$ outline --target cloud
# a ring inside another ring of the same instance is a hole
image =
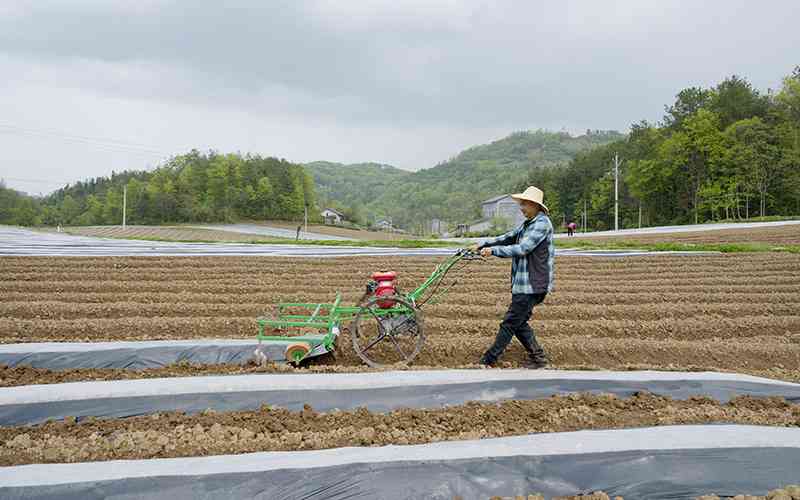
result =
[[[180,128],[180,134],[166,130],[159,142],[182,143],[186,136],[204,137],[203,124],[183,122],[186,110],[196,106],[204,115],[247,116],[247,122],[272,131],[288,122],[286,144],[300,144],[315,157],[354,161],[374,159],[416,168],[436,164],[443,149],[461,147],[455,139],[428,149],[411,161],[408,151],[421,149],[412,140],[418,130],[454,130],[453,135],[485,143],[498,137],[480,137],[481,133],[532,128],[624,128],[641,119],[659,120],[664,107],[680,89],[693,85],[711,86],[732,73],[743,75],[760,88],[775,87],[796,63],[799,13],[792,1],[769,3],[769,7],[741,0],[721,2],[658,1],[654,0],[537,2],[521,1],[286,1],[282,2],[150,1],[127,2],[38,0],[34,2],[4,2],[0,10],[0,68],[4,89],[27,88],[25,110],[15,118],[29,123],[46,123],[51,114],[31,96],[30,88],[45,94],[74,93],[106,123],[106,129],[124,136],[147,126],[118,113],[140,101]],[[331,136],[356,136],[351,147],[333,147],[302,129],[326,129]],[[369,158],[376,151],[365,138],[389,145],[382,158]],[[235,143],[219,134],[221,147]],[[392,136],[408,138],[409,142],[391,141]],[[124,106],[108,106],[109,101],[129,103]]]

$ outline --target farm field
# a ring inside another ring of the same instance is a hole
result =
[[[606,243],[617,241],[639,241],[646,244],[657,243],[707,243],[714,244],[737,243],[765,243],[777,245],[800,245],[800,224],[789,223],[784,225],[770,225],[759,227],[747,227],[724,229],[712,229],[700,231],[644,233],[640,234],[606,235],[602,233],[594,233],[587,235],[578,234],[577,241],[586,238],[589,242]],[[129,226],[123,230],[121,226],[84,226],[67,228],[68,233],[85,236],[120,238],[161,239],[180,241],[246,242],[269,238],[263,235],[223,230],[224,226],[206,228],[178,226]],[[400,235],[375,231],[360,231],[333,226],[309,225],[309,232],[314,233],[351,238],[358,240],[387,241],[417,238],[412,235]],[[298,225],[292,223],[270,222],[268,227],[294,231]],[[562,233],[559,237],[559,244],[567,244],[571,239]]]
[[[395,234],[383,231],[378,231],[360,230],[331,225],[308,224],[309,232],[351,238],[361,240],[385,240],[408,239],[416,239],[416,236],[409,234]],[[277,221],[269,221],[263,224],[266,226],[290,230],[295,230],[298,223]]]
[[[219,413],[212,411],[191,415],[180,413],[154,414],[123,419],[91,419],[78,425],[73,419],[48,423],[25,429],[14,427],[0,428],[0,442],[7,443],[0,451],[0,466],[34,463],[137,459],[274,451],[309,450],[350,446],[366,446],[422,444],[440,441],[479,439],[543,432],[557,432],[656,425],[697,424],[721,422],[775,426],[790,426],[800,424],[800,405],[788,403],[780,398],[739,397],[723,405],[710,398],[697,397],[681,401],[645,393],[628,398],[618,398],[612,395],[573,394],[538,400],[494,403],[474,403],[441,409],[403,409],[386,413],[377,413],[362,409],[321,413],[308,406],[299,413],[265,406],[256,411]]]
[[[787,224],[762,227],[754,227],[710,230],[704,231],[664,233],[631,234],[611,236],[605,236],[601,234],[586,236],[588,241],[601,243],[612,243],[616,241],[651,243],[678,243],[701,244],[752,243],[764,243],[776,245],[800,245],[800,224]]]
[[[71,227],[64,230],[69,234],[104,238],[155,239],[160,239],[172,241],[185,241],[236,242],[240,243],[267,238],[256,234],[246,234],[218,229],[191,227],[169,226],[129,226],[124,229],[120,226],[86,226],[84,227]]]
[[[730,424],[780,430],[800,427],[800,407],[794,397],[739,395],[722,382],[731,399],[713,397],[700,390],[678,398],[642,390],[622,391],[623,395],[574,389],[534,398],[475,394],[475,399],[439,407],[399,407],[385,411],[353,406],[348,409],[288,408],[265,403],[245,410],[144,410],[126,417],[90,416],[82,410],[40,423],[0,425],[0,466],[65,463],[88,464],[112,460],[228,456],[268,452],[325,452],[351,447],[420,446],[583,431]],[[714,371],[754,375],[778,381],[800,382],[800,255],[789,253],[737,253],[693,255],[651,255],[620,257],[559,256],[556,260],[556,290],[535,310],[531,324],[551,360],[552,378],[569,370],[613,370],[633,373]],[[0,343],[146,341],[208,339],[255,339],[257,318],[279,302],[330,302],[339,290],[345,303],[357,303],[373,270],[396,270],[403,293],[422,282],[444,257],[371,257],[301,258],[250,256],[112,257],[62,257],[23,256],[0,258]],[[468,373],[481,373],[476,361],[493,339],[509,300],[509,260],[488,259],[449,274],[446,283],[457,283],[438,303],[423,306],[426,345],[407,373],[430,370],[470,369]],[[0,386],[6,401],[2,418],[10,418],[9,402],[31,389],[69,382],[159,380],[166,381],[212,375],[275,376],[294,374],[377,376],[393,372],[366,367],[354,353],[347,328],[340,336],[336,355],[313,358],[297,368],[281,364],[180,364],[145,369],[0,367]],[[526,356],[515,340],[501,359],[500,368],[519,368]],[[60,395],[54,399],[17,406],[57,405]]]
[[[728,370],[798,380],[800,371],[800,256],[789,254],[728,254],[699,256],[655,256],[616,258],[558,257],[556,289],[534,313],[532,324],[555,367],[693,369]],[[435,258],[341,258],[333,260],[304,260],[260,257],[90,258],[11,257],[0,260],[0,341],[4,343],[56,341],[95,341],[218,338],[252,338],[256,332],[255,318],[280,301],[330,302],[338,289],[343,292],[345,303],[357,301],[373,269],[391,269],[399,272],[401,288],[407,289],[423,280],[439,260]],[[434,367],[458,367],[474,364],[492,340],[508,302],[508,263],[497,259],[474,264],[452,277],[459,282],[439,304],[424,307],[427,344],[414,365]],[[321,359],[318,364],[344,369],[362,367],[344,332],[336,359]],[[502,360],[507,368],[523,362],[523,350],[513,342]]]
[[[253,232],[225,230],[224,226],[205,228],[201,227],[169,226],[129,226],[124,229],[120,226],[83,226],[66,228],[67,233],[83,236],[118,238],[153,239],[160,239],[176,241],[250,242],[256,240],[276,239],[276,237]],[[376,231],[356,230],[332,226],[309,225],[309,233],[356,240],[387,241],[403,239],[416,239],[416,237]],[[264,226],[288,231],[292,234],[283,237],[293,240],[297,224],[285,223],[270,223]],[[251,227],[258,228],[258,223]]]

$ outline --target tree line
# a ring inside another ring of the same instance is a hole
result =
[[[781,215],[800,215],[800,66],[784,78],[780,90],[761,93],[745,79],[734,75],[711,88],[690,87],[679,92],[659,123],[640,122],[633,125],[627,137],[615,132],[593,131],[578,137],[544,131],[520,132],[490,144],[472,148],[433,168],[410,173],[377,163],[349,166],[319,162],[305,167],[274,158],[247,155],[191,152],[175,157],[153,171],[127,171],[70,185],[41,199],[30,197],[0,185],[0,223],[25,225],[118,224],[122,221],[122,192],[127,187],[127,221],[133,225],[178,222],[219,222],[243,219],[300,219],[305,206],[316,205],[315,180],[324,203],[346,211],[354,221],[365,223],[380,217],[392,217],[394,224],[411,228],[434,217],[454,222],[469,222],[480,216],[480,201],[533,184],[544,189],[554,222],[581,221],[585,215],[590,230],[614,228],[614,155],[622,159],[619,190],[621,226],[677,224]]]
[[[628,136],[624,139],[580,153],[568,164],[531,170],[527,180],[518,187],[534,184],[543,188],[555,223],[580,222],[585,213],[589,229],[608,229],[614,226],[614,181],[613,165],[615,153],[622,161],[619,192],[621,228],[642,225],[678,224],[782,215],[800,215],[800,66],[783,79],[780,90],[761,93],[744,78],[731,76],[712,88],[690,87],[679,92],[674,103],[665,107],[665,115],[660,123],[654,124],[644,121],[633,125]]]
[[[122,220],[124,190],[127,190],[126,218],[128,224],[154,224],[184,222],[230,222],[242,219],[279,219],[298,220],[303,217],[305,206],[315,206],[315,192],[313,180],[303,167],[283,160],[252,155],[204,153],[194,150],[187,154],[176,156],[152,171],[127,171],[76,183],[60,189],[41,199],[35,199],[0,185],[0,223],[26,225],[89,225],[120,224]]]

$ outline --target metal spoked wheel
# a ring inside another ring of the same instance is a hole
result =
[[[425,341],[421,311],[403,297],[397,296],[373,297],[363,304],[353,324],[351,335],[353,346],[356,353],[364,362],[373,367],[379,367],[409,363],[419,354]],[[381,308],[381,304],[394,303],[390,309]]]

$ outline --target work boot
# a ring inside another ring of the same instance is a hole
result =
[[[489,357],[485,354],[483,355],[482,355],[478,363],[483,366],[488,367],[494,367],[496,363],[496,360],[494,360]]]
[[[540,355],[535,357],[534,356],[530,356],[527,361],[523,363],[522,367],[529,369],[540,369],[546,367],[548,364],[548,360],[544,355]]]

